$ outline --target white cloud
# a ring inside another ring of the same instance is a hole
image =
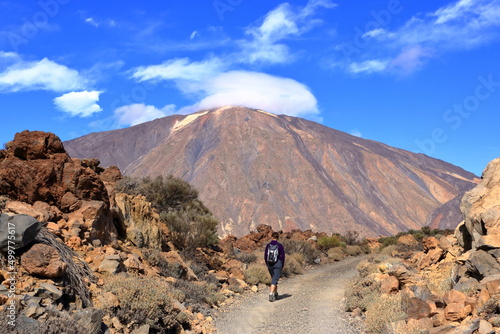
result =
[[[433,13],[429,14],[423,18],[414,17],[407,22],[403,27],[392,34],[391,39],[396,43],[404,47],[407,46],[420,45],[445,51],[463,50],[479,46],[491,40],[493,37],[498,36],[498,26],[500,26],[500,1],[496,0],[461,0],[448,6],[442,7]]]
[[[81,91],[79,92],[71,92],[63,95],[54,99],[54,103],[57,108],[72,116],[87,117],[102,110],[102,109],[97,103],[99,100],[99,95],[103,92],[95,91]]]
[[[0,92],[4,91],[11,92],[37,90],[44,90],[58,92],[62,92],[76,90],[85,88],[88,83],[77,71],[44,58],[40,61],[28,62],[17,59],[14,63],[7,67],[4,71],[0,73]],[[11,60],[13,55],[9,54]]]
[[[343,63],[347,71],[373,73],[387,71],[398,73],[402,72],[406,74],[419,69],[431,58],[436,58],[446,53],[476,48],[500,37],[500,0],[459,0],[431,12],[417,15],[412,17],[400,27],[391,31],[382,26],[378,27],[366,32],[362,36],[366,45],[361,52],[351,43],[345,43],[336,47],[340,52],[349,52],[348,57],[357,56],[361,59],[347,60]],[[370,58],[386,59],[391,65],[384,67],[371,63]]]
[[[158,65],[145,66],[139,67],[133,70],[132,78],[139,80],[137,81],[156,80],[174,80],[178,79],[191,80],[200,80],[206,77],[212,76],[221,71],[224,65],[220,59],[215,57],[214,57],[198,62],[192,62],[187,58],[177,58],[167,61],[162,64]]]
[[[448,22],[448,21],[456,19],[461,16],[464,12],[469,10],[475,1],[473,0],[461,0],[457,2],[445,7],[439,9],[432,15],[437,17],[435,22],[439,24]]]
[[[199,110],[228,105],[233,105],[242,106],[259,109],[278,114],[285,114],[294,116],[315,115],[319,114],[316,97],[310,92],[308,87],[292,79],[273,76],[263,73],[243,71],[233,71],[222,73],[215,77],[210,78],[190,87],[206,96],[199,102],[192,106],[185,108],[181,112],[193,112]]]
[[[246,29],[245,33],[252,38],[240,41],[240,45],[242,50],[239,56],[240,61],[244,63],[267,63],[271,64],[288,62],[293,58],[289,53],[288,46],[280,42],[285,39],[296,36],[300,36],[311,29],[322,21],[309,18],[317,12],[318,8],[334,8],[336,5],[326,0],[310,0],[305,7],[294,10],[290,4],[284,3],[268,13],[264,18],[262,23],[258,26],[253,26]]]
[[[86,23],[91,25],[97,28],[98,26],[99,28],[99,23],[95,21],[95,19],[91,17],[87,18],[85,20]]]
[[[402,69],[404,72],[409,73],[414,71],[420,67],[424,65],[425,61],[433,56],[433,52],[418,45],[416,46],[410,47],[403,49],[399,55],[395,59],[391,61],[390,66]]]
[[[360,137],[362,137],[362,133],[357,129],[352,129],[354,130],[351,130],[350,134],[354,136],[362,138]]]
[[[355,74],[362,73],[373,73],[380,72],[384,71],[387,67],[388,62],[387,61],[377,60],[366,60],[368,61],[358,62],[352,62],[349,66],[349,70],[350,72]]]
[[[192,40],[198,35],[198,31],[194,30],[191,34],[190,36],[190,40]]]
[[[128,125],[132,126],[159,118],[164,117],[170,115],[174,113],[176,109],[175,105],[171,104],[167,105],[160,109],[150,105],[138,104],[132,104],[117,108],[114,112],[114,117],[116,118],[119,125]]]

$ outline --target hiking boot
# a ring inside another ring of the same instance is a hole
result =
[[[270,293],[269,296],[269,301],[271,302],[275,301],[276,296],[275,295],[274,293]]]
[[[278,300],[278,294],[276,291],[274,294],[274,300]]]

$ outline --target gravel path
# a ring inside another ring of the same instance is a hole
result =
[[[215,315],[215,325],[219,334],[260,334],[267,333],[278,334],[282,333],[293,334],[311,333],[346,334],[364,333],[361,323],[342,310],[345,286],[356,276],[356,265],[364,257],[352,257],[336,263],[318,266],[304,274],[281,281],[279,287],[280,298],[274,302],[268,302],[268,290],[264,290],[252,295],[237,299],[233,304],[223,309]]]

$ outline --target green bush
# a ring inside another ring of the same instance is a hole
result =
[[[337,247],[344,246],[347,244],[343,242],[336,236],[334,235],[330,236],[332,237],[324,236],[318,238],[317,243],[318,247],[323,250],[327,250],[331,248]]]
[[[116,295],[120,303],[117,307],[111,305],[107,305],[109,312],[117,316],[121,323],[128,324],[133,322],[139,326],[143,324],[149,324],[156,333],[170,333],[180,326],[176,319],[177,313],[174,309],[169,291],[171,289],[168,283],[158,278],[127,277],[124,275],[118,275],[113,278],[103,286],[105,292],[111,292]]]
[[[378,240],[381,244],[380,249],[382,249],[391,245],[396,245],[398,240],[399,236],[392,236],[388,237],[382,237]]]
[[[218,240],[216,229],[219,222],[209,213],[200,214],[198,211],[189,208],[178,211],[173,211],[160,214],[161,219],[169,227],[171,240],[176,248],[188,252],[200,247],[205,247],[217,244]]]
[[[198,191],[187,182],[179,178],[171,176],[166,177],[160,176],[153,179],[148,177],[140,179],[135,179],[128,177],[124,177],[117,185],[116,190],[124,192],[132,195],[143,194],[160,215],[160,219],[166,224],[170,231],[171,240],[176,248],[189,253],[198,247],[207,247],[218,243],[217,228],[218,222],[211,213],[198,198]]]

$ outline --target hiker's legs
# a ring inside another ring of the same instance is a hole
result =
[[[277,294],[278,286],[278,282],[281,275],[282,264],[281,261],[277,261],[279,262],[272,266],[269,266],[269,271],[271,275],[272,279],[270,289],[270,294]]]

